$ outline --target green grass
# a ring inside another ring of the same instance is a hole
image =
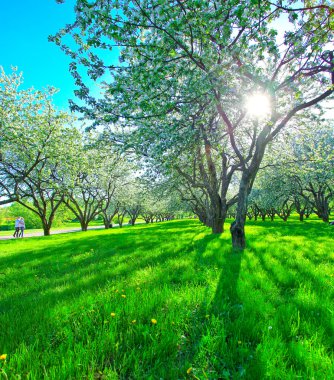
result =
[[[53,226],[51,230],[51,234],[53,230],[68,230],[76,228],[81,228],[81,226],[79,222],[66,222],[62,224],[64,225],[58,226]],[[0,231],[0,236],[12,236],[15,230],[14,227],[10,230]],[[89,227],[98,226],[102,226],[104,225],[102,220],[94,220],[89,223]],[[43,229],[41,228],[39,229],[25,229],[25,234],[39,232],[39,233],[43,233]],[[123,226],[124,224],[124,226],[129,223],[129,218],[124,218]],[[141,218],[137,218],[136,223],[142,223],[145,221]],[[112,222],[115,224],[117,220]]]
[[[228,231],[221,236],[211,235],[209,229],[192,220],[138,226],[112,230],[100,230],[0,242],[0,354],[7,354],[7,359],[0,362],[0,379],[277,379],[334,379],[334,267],[334,228],[318,221],[260,222],[249,222],[247,226],[248,248],[243,254],[232,252]]]

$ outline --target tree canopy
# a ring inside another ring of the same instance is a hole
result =
[[[72,103],[73,109],[84,111],[86,116],[94,120],[95,125],[117,125],[131,132],[137,147],[151,157],[172,155],[187,147],[201,128],[206,138],[205,149],[213,147],[225,156],[234,157],[229,169],[240,172],[236,221],[231,232],[234,248],[245,248],[244,227],[248,198],[267,146],[291,121],[300,112],[333,95],[334,78],[331,23],[333,12],[328,2],[308,1],[301,8],[298,1],[275,2],[255,1],[164,1],[137,0],[132,2],[99,0],[93,3],[83,0],[76,2],[76,20],[51,38],[72,58],[71,71],[79,88],[76,95],[87,103],[85,107]],[[100,98],[93,97],[85,80],[86,73],[94,81],[101,79],[104,91]],[[119,65],[110,64],[109,53],[116,49],[121,53]],[[211,115],[216,115],[217,121],[214,128],[210,124]],[[257,99],[252,110],[247,105],[249,99]],[[75,43],[67,43],[70,35]],[[266,110],[264,98],[269,105]]]

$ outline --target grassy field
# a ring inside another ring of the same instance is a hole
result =
[[[51,229],[51,233],[55,230],[69,230],[75,228],[81,228],[80,223],[78,222],[68,222],[58,226],[53,226]],[[13,235],[14,231],[15,231],[14,226],[9,230],[1,231],[0,232],[0,237],[3,236],[9,236]],[[89,227],[98,226],[102,226],[104,225],[102,220],[94,220],[89,223]],[[25,229],[24,233],[26,234],[38,232],[43,234],[43,230],[42,228],[36,229],[38,228],[34,229]],[[129,218],[125,217],[123,222],[124,226],[129,223]],[[140,224],[144,222],[145,221],[141,218],[137,218],[136,223]],[[116,219],[113,223],[113,224],[118,223]]]
[[[0,242],[0,379],[172,379],[334,379],[334,227],[318,221],[260,222],[249,222],[247,226],[248,248],[243,254],[232,252],[228,231],[221,236],[212,236],[209,229],[192,220],[127,227],[121,229],[92,231]]]

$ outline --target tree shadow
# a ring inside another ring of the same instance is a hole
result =
[[[70,300],[75,299],[88,292],[93,292],[104,287],[116,279],[128,278],[150,266],[155,267],[167,266],[170,261],[182,257],[187,257],[200,243],[193,244],[191,237],[196,235],[199,231],[194,231],[194,224],[198,227],[198,223],[180,223],[172,223],[164,225],[155,224],[147,228],[141,226],[124,229],[121,234],[108,232],[103,230],[78,234],[74,234],[70,240],[64,240],[60,235],[32,238],[35,242],[40,242],[44,244],[39,248],[32,244],[32,248],[26,248],[22,241],[18,254],[2,257],[0,271],[5,273],[0,280],[0,287],[12,288],[12,291],[1,297],[0,306],[0,312],[7,312],[15,305],[20,305],[27,315],[32,314],[36,320],[43,320],[45,310],[37,306],[40,302],[52,309],[52,305],[67,304]],[[26,325],[22,321],[22,340],[30,341],[32,326]],[[184,281],[180,269],[174,276],[176,286]],[[153,283],[157,280],[153,275],[146,283]],[[65,253],[59,254],[60,249]],[[177,228],[181,224],[181,229]]]
[[[51,335],[57,333],[57,323],[53,318],[52,311],[59,306],[74,303],[82,296],[90,295],[90,302],[95,305],[99,302],[94,300],[97,290],[104,289],[109,292],[118,283],[129,283],[128,291],[135,293],[134,276],[139,285],[145,285],[154,292],[163,289],[166,284],[176,290],[189,287],[201,287],[200,299],[187,314],[184,333],[187,348],[183,353],[162,357],[162,362],[178,369],[204,359],[197,356],[202,354],[211,371],[211,379],[264,378],[266,374],[266,358],[262,356],[260,347],[265,343],[258,326],[274,320],[277,326],[282,326],[283,334],[278,344],[288,352],[287,363],[306,373],[306,364],[296,351],[294,338],[289,337],[289,326],[284,317],[291,312],[300,314],[315,331],[320,319],[329,336],[326,342],[329,347],[334,345],[334,333],[329,314],[318,303],[306,304],[296,295],[304,277],[317,291],[328,289],[314,271],[290,260],[287,252],[270,251],[271,242],[265,236],[276,234],[274,239],[286,239],[289,235],[288,227],[280,223],[265,230],[258,228],[244,254],[232,252],[228,232],[221,236],[213,235],[196,221],[187,220],[183,222],[158,223],[153,225],[140,225],[113,231],[105,230],[74,234],[69,241],[60,235],[43,238],[32,238],[41,245],[18,242],[18,253],[10,256],[5,255],[0,262],[0,272],[5,272],[6,276],[0,280],[0,287],[11,287],[13,291],[3,296],[0,301],[0,314],[15,315],[18,309],[38,321],[48,324]],[[18,328],[20,332],[20,341],[32,346],[40,328],[26,318]],[[315,269],[322,257],[312,257],[312,247],[307,245],[302,238],[297,242],[305,247],[304,257],[312,262]],[[304,237],[309,232],[313,239],[316,229],[296,226],[296,236]],[[168,308],[160,298],[151,308],[151,316],[158,310]],[[257,248],[256,244],[262,241],[268,246],[266,251]],[[266,253],[275,260],[275,268],[267,260]],[[151,267],[149,276],[139,277],[140,273],[144,272]],[[132,378],[132,373],[121,374],[119,378]],[[326,231],[321,230],[319,236],[326,237]],[[105,305],[97,305],[103,314]],[[134,348],[136,355],[141,355],[141,350]],[[27,285],[20,291],[19,284]],[[12,342],[13,351],[18,343]],[[261,276],[256,273],[261,268]],[[281,276],[279,270],[287,275]],[[143,335],[137,336],[139,342]],[[176,372],[179,379],[181,372]],[[273,288],[275,293],[269,294]]]

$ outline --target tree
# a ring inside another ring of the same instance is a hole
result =
[[[200,99],[209,99],[220,118],[220,125],[237,159],[240,173],[236,219],[231,230],[233,248],[243,249],[246,243],[244,230],[248,198],[268,145],[286,127],[296,114],[317,104],[332,95],[334,88],[334,68],[333,51],[328,51],[328,47],[333,38],[333,33],[327,28],[328,16],[318,7],[311,13],[294,12],[281,42],[273,22],[291,11],[282,6],[274,8],[270,2],[228,0],[223,2],[194,0],[190,1],[164,1],[138,0],[130,2],[120,0],[112,4],[106,0],[92,4],[85,0],[77,1],[75,23],[67,27],[51,39],[60,45],[73,59],[71,70],[80,88],[76,94],[87,102],[86,114],[95,119],[96,124],[118,122],[144,130],[146,135],[166,116],[173,120],[174,130],[178,128],[179,120],[184,121]],[[90,78],[96,81],[107,69],[114,79],[105,85],[105,97],[99,100],[92,97],[80,74],[82,67],[87,67]],[[252,98],[256,103],[268,101],[268,108],[261,118],[246,111],[245,98]],[[116,46],[121,47],[121,64],[113,66],[103,61],[104,55],[99,53],[100,49],[110,50]],[[62,44],[62,36],[72,34],[78,47],[75,51]],[[288,2],[291,8],[299,2],[293,0]]]
[[[228,192],[235,173],[239,166],[239,162],[228,147],[224,142],[219,126],[219,118],[215,117],[211,117],[205,127],[201,125],[197,134],[198,138],[192,149],[187,151],[187,153],[180,153],[178,157],[174,157],[170,165],[173,169],[174,173],[186,187],[188,191],[183,193],[184,200],[188,198],[193,205],[194,210],[205,212],[205,216],[201,220],[205,220],[205,224],[212,228],[212,233],[222,233],[224,230],[224,225],[228,210],[237,200],[234,194],[231,196]],[[205,206],[200,206],[205,199]]]
[[[38,131],[38,135],[34,140],[35,144],[43,155],[43,159],[21,182],[18,187],[17,192],[18,197],[17,202],[26,207],[30,210],[38,215],[41,221],[45,236],[49,235],[56,213],[63,202],[64,196],[64,189],[63,184],[76,151],[75,147],[78,135],[77,130],[62,127],[69,119],[64,115],[56,115],[54,111],[49,104],[47,114],[41,117],[40,122],[33,125]],[[40,147],[40,143],[45,141],[47,135],[48,141],[43,150]],[[26,151],[25,149],[22,154],[17,155],[18,159],[21,160]],[[30,131],[26,130],[30,138],[34,138]],[[41,141],[37,139],[41,136]]]
[[[41,220],[45,235],[49,235],[56,211],[63,202],[62,181],[67,172],[68,162],[71,162],[69,154],[73,148],[76,137],[76,131],[64,126],[71,122],[71,116],[63,112],[57,112],[52,103],[52,97],[56,91],[53,87],[41,92],[33,89],[25,90],[17,89],[21,83],[21,77],[14,74],[7,76],[2,72],[2,81],[4,85],[1,92],[2,106],[2,129],[1,150],[2,158],[0,169],[2,180],[2,191],[6,193],[5,203],[9,201],[16,201],[38,215]]]
[[[129,216],[130,217],[129,224],[134,225],[141,212],[142,208],[143,198],[143,188],[140,183],[138,179],[137,179],[128,184],[126,189],[126,193],[125,208],[126,212]]]
[[[276,150],[271,150],[270,155],[265,158],[263,169],[256,182],[255,187],[251,195],[252,204],[261,209],[260,205],[266,204],[265,208],[274,207],[277,214],[284,219],[290,214],[292,205],[300,216],[300,221],[304,221],[304,216],[309,216],[311,212],[315,212],[323,221],[328,222],[331,209],[331,202],[334,196],[333,190],[334,177],[333,168],[333,153],[334,149],[333,130],[332,126],[318,115],[307,119],[299,118],[294,130],[287,134],[283,134],[280,143],[276,145]],[[313,133],[317,128],[317,134]]]
[[[220,129],[219,116],[208,100],[207,104],[197,103],[192,106],[184,120],[166,117],[158,122],[154,122],[154,129],[147,124],[144,128],[141,120],[141,128],[136,128],[133,132],[116,137],[122,140],[126,147],[130,147],[140,156],[144,156],[147,164],[154,167],[154,175],[167,177],[175,183],[179,183],[179,188],[188,192],[183,192],[183,199],[189,199],[193,204],[196,200],[195,193],[206,198],[207,206],[205,210],[205,224],[212,228],[213,233],[223,233],[227,209],[236,202],[236,197],[229,195],[228,191],[235,173],[238,168],[238,160],[224,140],[224,132]],[[175,134],[175,122],[179,128]],[[195,207],[199,208],[198,199]],[[151,119],[146,123],[152,123]]]
[[[106,229],[112,227],[113,218],[120,212],[122,213],[120,209],[122,205],[121,199],[124,198],[125,189],[128,189],[129,181],[134,170],[134,166],[128,161],[126,157],[118,152],[112,153],[112,147],[109,148],[104,146],[102,149],[110,149],[110,156],[107,162],[107,167],[112,169],[112,173],[108,170],[102,175],[99,184],[101,201],[99,209],[99,213],[102,215],[104,223]]]
[[[71,163],[71,170],[68,171],[68,177],[65,182],[66,192],[65,190],[64,202],[80,222],[82,230],[86,232],[89,222],[101,213],[106,219],[108,228],[111,223],[109,214],[117,182],[121,176],[122,162],[117,152],[112,151],[109,145],[101,143],[98,134],[82,135],[81,140],[76,152],[76,156]]]
[[[275,7],[283,10],[287,12],[292,19],[298,18],[297,13],[302,13],[303,15],[307,15],[309,27],[311,30],[317,28],[324,28],[330,31],[334,29],[334,8],[332,0],[304,0],[302,5],[299,3],[294,4],[293,1],[290,5],[287,1],[283,3],[282,1],[276,2],[274,1],[269,4]]]
[[[290,167],[290,174],[297,186],[297,193],[307,207],[312,209],[324,222],[328,222],[331,210],[331,203],[334,198],[334,174],[333,170],[334,160],[334,144],[333,127],[325,123],[317,124],[318,133],[314,134],[309,130],[304,132],[300,137],[299,144],[292,144],[293,153],[300,163],[297,168],[296,165]]]
[[[47,105],[55,91],[52,87],[45,91],[37,91],[32,88],[25,90],[20,89],[23,83],[22,73],[18,75],[15,68],[11,75],[6,75],[2,67],[0,67],[0,205],[15,202],[18,198],[18,187],[22,182],[45,158],[43,151],[48,142],[49,138],[48,134],[39,133],[38,127],[42,122],[41,112],[45,114]],[[36,137],[39,145],[35,141]]]
[[[117,200],[113,199],[113,197],[114,193],[110,193],[110,200],[105,203],[108,203],[108,206],[102,206],[101,209],[100,213],[102,216],[104,225],[106,229],[112,228],[113,224],[112,226],[113,219],[119,211],[120,205],[120,204]]]
[[[175,215],[184,211],[185,207],[184,203],[183,203],[170,182],[169,183],[169,178],[165,178],[159,181],[151,181],[146,179],[143,185],[142,204],[140,215],[142,216],[146,223],[160,222],[174,219]]]

